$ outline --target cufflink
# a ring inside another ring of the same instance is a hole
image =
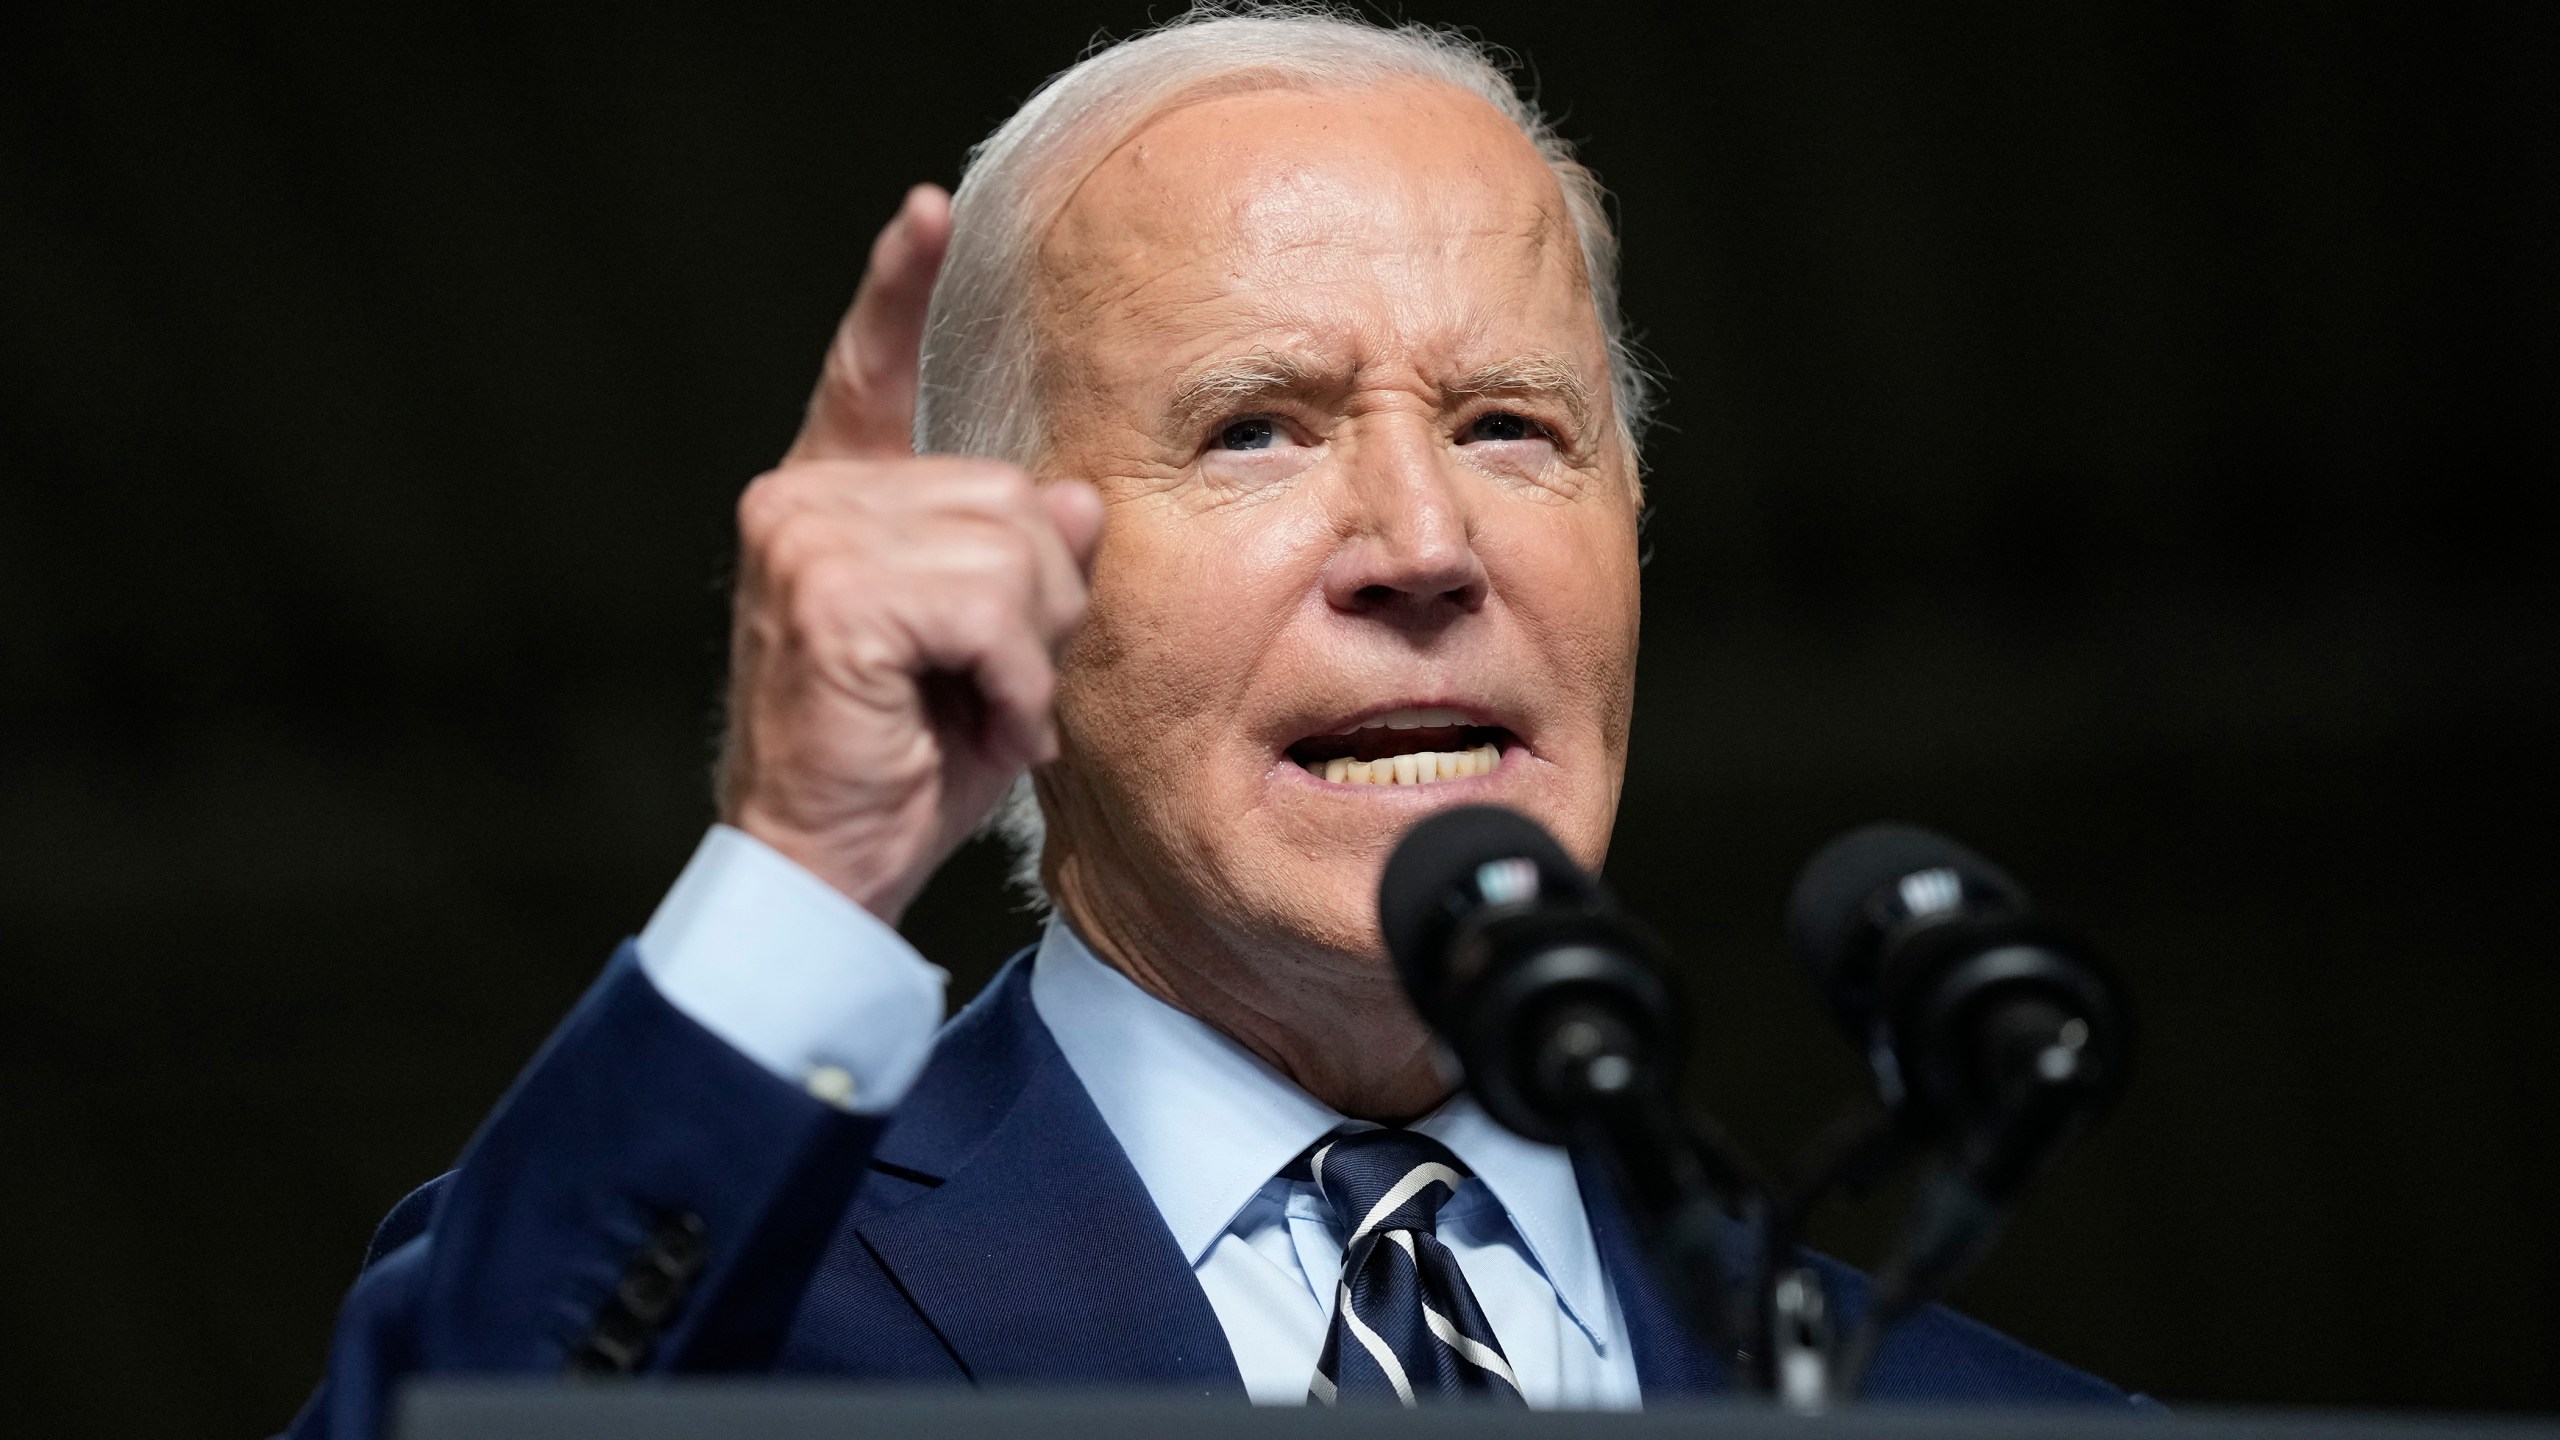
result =
[[[818,1065],[809,1071],[804,1082],[805,1089],[811,1096],[839,1110],[849,1110],[858,1092],[858,1082],[848,1069],[832,1065]]]

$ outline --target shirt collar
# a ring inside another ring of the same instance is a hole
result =
[[[1490,1191],[1576,1324],[1598,1342],[1609,1340],[1606,1283],[1584,1207],[1573,1161],[1565,1149],[1527,1140],[1497,1123],[1463,1090],[1411,1128],[1444,1143]]]
[[[1220,1031],[1152,996],[1096,956],[1060,921],[1052,918],[1035,959],[1031,982],[1033,1004],[1162,1214],[1187,1261],[1196,1267],[1246,1203],[1295,1156],[1346,1120]]]
[[[1225,1034],[1152,996],[1092,953],[1063,921],[1052,918],[1035,957],[1031,982],[1033,1004],[1159,1209],[1187,1261],[1196,1267],[1243,1208],[1298,1154],[1348,1121]],[[1501,1127],[1463,1092],[1411,1127],[1446,1145],[1486,1186],[1579,1326],[1598,1338],[1607,1330],[1606,1284],[1568,1151],[1524,1139]]]

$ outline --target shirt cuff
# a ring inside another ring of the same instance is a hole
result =
[[[663,997],[683,1013],[784,1080],[846,1110],[877,1114],[894,1107],[923,1067],[944,1014],[947,973],[924,959],[892,928],[766,844],[729,825],[713,825],[637,940],[641,968]]]

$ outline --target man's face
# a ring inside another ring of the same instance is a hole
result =
[[[1424,813],[1466,802],[1501,802],[1539,819],[1588,864],[1604,855],[1621,784],[1638,634],[1637,493],[1610,399],[1606,352],[1561,192],[1537,153],[1488,104],[1450,88],[1413,85],[1335,93],[1259,92],[1196,103],[1157,117],[1086,180],[1044,242],[1039,267],[1046,474],[1089,479],[1109,506],[1087,623],[1068,650],[1059,701],[1064,756],[1044,779],[1054,836],[1085,893],[1206,924],[1230,945],[1376,956],[1376,877],[1398,837]]]

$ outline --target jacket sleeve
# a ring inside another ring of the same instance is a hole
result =
[[[635,946],[627,942],[476,1134],[454,1173],[394,1211],[340,1313],[324,1382],[288,1433],[297,1440],[368,1440],[383,1432],[399,1381],[421,1373],[752,1368],[767,1365],[884,1125],[882,1116],[849,1114],[788,1083],[672,1006],[642,971]]]

